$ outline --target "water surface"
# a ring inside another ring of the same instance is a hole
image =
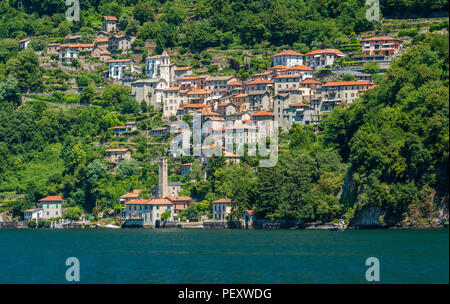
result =
[[[368,267],[364,264],[368,257],[377,257],[380,262],[381,283],[449,283],[449,230],[349,230],[342,232],[302,230],[219,230],[185,229],[63,229],[59,230],[41,229],[0,229],[0,283],[65,283],[66,261],[68,257],[77,257],[80,262],[81,283],[292,283],[366,283],[365,274]]]

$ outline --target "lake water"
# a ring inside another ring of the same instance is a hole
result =
[[[80,229],[49,230],[43,229],[0,229],[0,283],[66,283],[65,274],[68,267],[64,264],[68,257],[77,257],[80,262],[80,283],[296,283],[366,283],[365,274],[368,268],[365,264],[367,257],[377,257],[380,262],[380,283],[449,283],[449,230],[349,230],[342,232],[302,230],[214,230],[192,229]]]

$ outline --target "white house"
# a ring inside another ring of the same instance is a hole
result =
[[[109,65],[109,77],[113,79],[120,80],[124,78],[124,73],[128,72],[133,73],[134,71],[134,63],[133,59],[118,59],[114,60],[111,60],[107,61]]]
[[[19,45],[19,49],[25,49],[27,48],[29,44],[32,40],[31,38],[26,38],[18,41]]]
[[[24,212],[24,220],[27,221],[34,219],[39,219],[43,217],[43,209],[41,208],[36,208],[32,209],[26,210]]]
[[[222,222],[227,220],[227,216],[231,214],[231,199],[225,198],[224,198],[211,202],[211,203],[213,211],[213,220],[216,221]]]
[[[42,218],[45,219],[57,218],[62,217],[62,208],[63,200],[61,196],[48,196],[44,198],[39,200],[40,206],[40,207],[43,211]]]
[[[287,67],[292,67],[298,65],[302,65],[303,63],[303,54],[290,50],[286,50],[281,52],[274,55],[273,56],[273,66],[277,66],[279,65]]]
[[[306,65],[307,66],[311,68],[316,69],[322,68],[330,66],[330,67],[339,59],[345,56],[342,52],[336,49],[325,49],[321,50],[317,50],[310,52],[305,55],[305,59]]]
[[[158,228],[162,220],[161,215],[168,210],[171,214],[167,221],[173,221],[173,204],[170,200],[166,199],[161,199],[143,200],[138,199],[126,202],[124,208],[122,212],[122,220],[138,220],[144,225],[152,225]]]

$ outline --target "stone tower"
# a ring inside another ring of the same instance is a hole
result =
[[[160,73],[160,78],[165,80],[170,87],[171,82],[170,71],[170,58],[167,53],[166,50],[164,50],[160,58],[160,67],[159,65]]]
[[[158,194],[158,198],[165,198],[169,196],[168,181],[168,163],[166,158],[161,158],[159,161],[159,175]]]

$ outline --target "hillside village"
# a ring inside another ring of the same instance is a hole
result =
[[[134,137],[145,136],[152,145],[161,148],[158,157],[158,184],[151,189],[134,189],[121,195],[118,203],[121,207],[120,212],[111,216],[99,210],[91,219],[110,218],[124,226],[157,227],[163,224],[195,221],[223,224],[231,218],[234,206],[233,199],[222,197],[211,202],[209,216],[188,216],[186,210],[198,201],[194,198],[183,194],[183,182],[197,180],[190,175],[194,160],[206,171],[209,159],[205,156],[216,148],[217,142],[221,146],[242,144],[246,146],[257,143],[257,134],[262,121],[268,127],[265,133],[267,137],[279,130],[281,149],[286,135],[297,125],[310,128],[316,133],[320,133],[318,126],[323,119],[336,108],[346,108],[368,91],[376,87],[382,73],[386,70],[392,60],[404,52],[411,44],[411,37],[375,36],[361,37],[358,43],[340,50],[331,48],[317,49],[304,53],[290,49],[283,49],[271,54],[253,54],[249,51],[244,51],[239,58],[209,60],[207,66],[196,68],[192,65],[179,64],[181,55],[169,49],[144,57],[135,51],[136,37],[119,30],[117,16],[102,16],[102,30],[96,33],[94,43],[82,43],[79,33],[71,33],[65,36],[63,43],[48,43],[44,50],[37,52],[40,64],[47,72],[53,70],[66,76],[60,79],[56,76],[57,84],[49,82],[45,84],[66,89],[62,96],[78,95],[86,89],[86,84],[82,84],[83,75],[96,74],[101,76],[101,81],[96,80],[98,94],[109,85],[118,85],[128,89],[131,97],[141,105],[147,106],[160,119],[151,127],[132,116],[122,125],[116,125],[111,128],[114,145],[109,141],[92,143],[105,148],[104,160],[110,164],[109,171],[114,172],[123,161],[133,159],[136,152],[135,146],[130,144]],[[172,128],[179,122],[187,122],[190,126],[195,115],[201,115],[201,125],[211,124],[201,133],[201,155],[195,155],[186,162],[178,155],[170,154],[174,137],[183,135],[181,128]],[[35,208],[24,210],[23,219],[32,223],[38,219],[56,221],[64,216],[64,206],[68,198],[60,195],[51,195],[38,200]],[[248,66],[264,60],[271,61],[271,66],[243,78],[237,73],[232,73],[234,64]],[[255,210],[239,210],[238,218],[246,228],[257,219]],[[22,97],[23,102],[30,100],[53,100],[54,91],[42,93],[29,92]],[[239,164],[242,160],[237,151],[223,151],[222,156],[227,164]],[[173,158],[177,165],[176,173],[179,177],[169,179],[169,167],[166,157]],[[17,41],[21,50],[29,48],[35,36]],[[75,75],[77,86],[69,81],[68,74]],[[77,213],[75,220],[82,217]],[[272,128],[275,122],[278,130]]]

